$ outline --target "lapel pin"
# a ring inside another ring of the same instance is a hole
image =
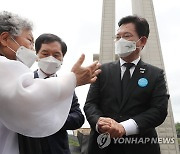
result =
[[[140,73],[144,74],[146,69],[144,68],[140,68]]]
[[[146,87],[148,84],[148,80],[145,78],[140,78],[138,81],[138,85],[141,87]]]
[[[139,69],[145,71],[145,68],[141,68]]]

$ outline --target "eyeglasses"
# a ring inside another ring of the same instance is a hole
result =
[[[133,37],[133,35],[129,33],[125,33],[124,35],[120,36],[121,35],[116,35],[114,41],[117,41],[121,38],[128,40],[132,37]]]

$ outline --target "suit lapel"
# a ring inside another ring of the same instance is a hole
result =
[[[39,78],[38,71],[37,69],[35,72],[34,70],[34,78]]]
[[[118,107],[121,101],[121,73],[120,68],[121,70],[120,66],[120,62],[119,60],[114,63],[113,64],[110,70],[110,79],[112,79],[110,82],[114,88],[114,93],[111,94],[117,96],[117,99]]]
[[[120,106],[120,109],[122,109],[124,105],[133,92],[137,86],[138,84],[138,80],[144,76],[147,70],[147,65],[143,62],[140,60],[137,65],[132,76],[127,88],[127,89],[124,93],[123,99]]]

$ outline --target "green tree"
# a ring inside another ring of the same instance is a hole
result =
[[[178,142],[180,146],[180,123],[178,121],[175,125],[178,138]]]
[[[175,124],[177,135],[180,136],[180,123],[178,122]]]

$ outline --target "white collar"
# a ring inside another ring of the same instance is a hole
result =
[[[138,58],[131,62],[132,63],[136,66],[140,60],[140,57],[138,57]],[[120,67],[123,66],[124,63],[128,63],[121,58],[120,59]]]

